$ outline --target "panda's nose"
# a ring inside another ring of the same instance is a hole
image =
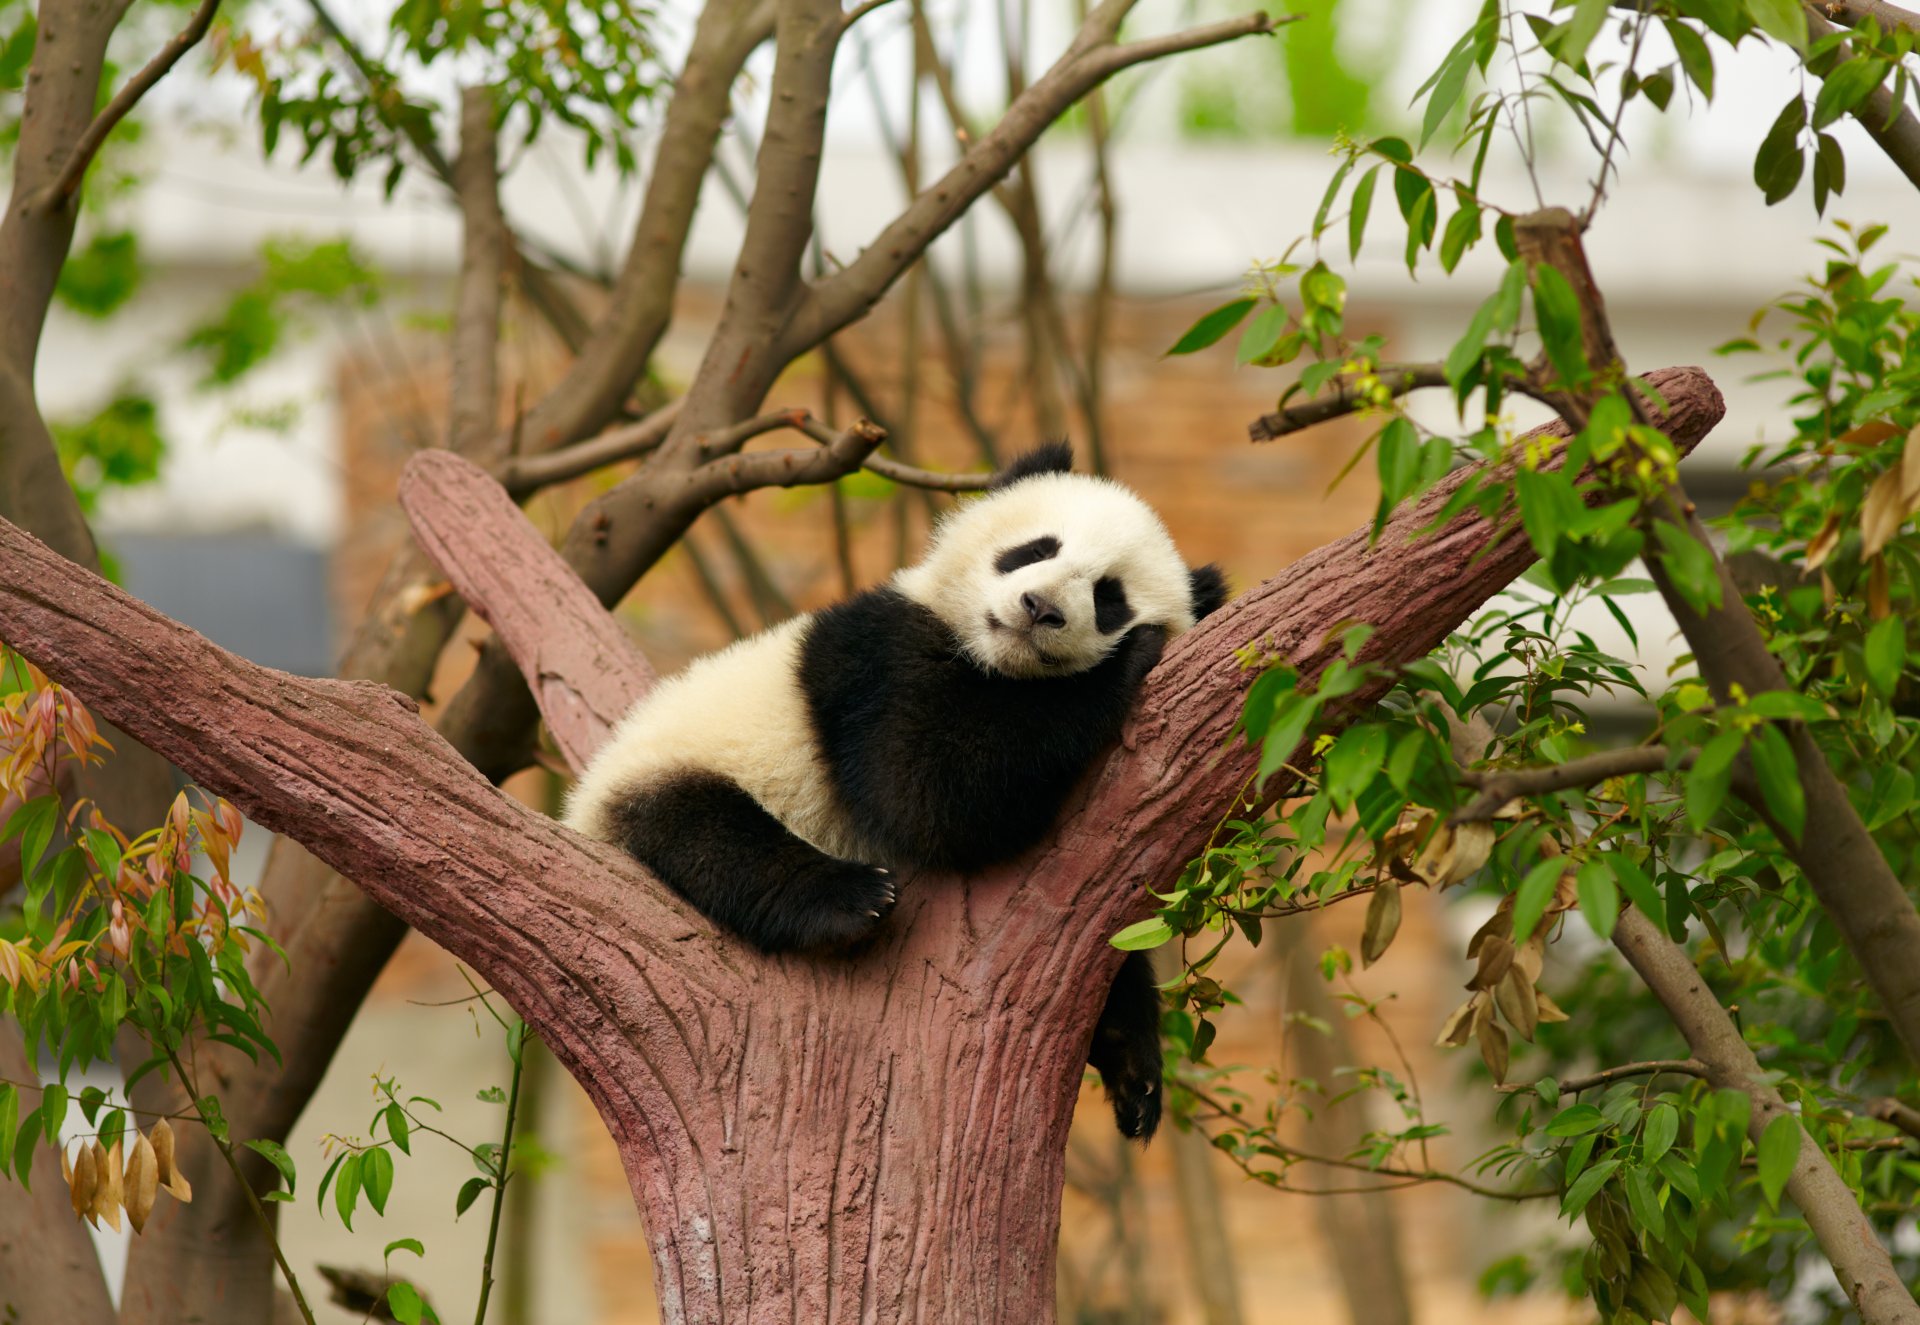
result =
[[[1065,617],[1053,603],[1030,592],[1021,594],[1020,602],[1033,626],[1060,628],[1066,624]]]

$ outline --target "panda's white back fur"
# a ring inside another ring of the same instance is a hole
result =
[[[1131,490],[1101,477],[1064,473],[1035,475],[960,506],[938,524],[922,561],[895,574],[891,583],[902,595],[936,613],[978,664],[1014,676],[1066,675],[1092,668],[1105,658],[1119,636],[1104,636],[1093,627],[1092,585],[1103,576],[1122,580],[1134,623],[1159,624],[1171,637],[1193,626],[1192,592],[1186,565],[1157,515]],[[813,614],[805,614],[700,659],[644,697],[616,727],[568,797],[566,824],[585,835],[608,840],[607,806],[676,774],[702,770],[730,779],[799,837],[829,855],[845,859],[870,858],[833,792],[799,680],[799,651]],[[1007,615],[1022,592],[1040,592],[1068,608],[1069,625],[1055,660],[1043,666],[1019,640],[988,628],[990,614]],[[1059,539],[1058,555],[1004,575],[993,561],[1006,549],[1039,537]]]

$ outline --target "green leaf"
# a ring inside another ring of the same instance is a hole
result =
[[[1651,1166],[1670,1150],[1678,1134],[1679,1118],[1677,1110],[1670,1104],[1662,1101],[1649,1110],[1642,1129],[1642,1162]]]
[[[1581,307],[1577,296],[1564,276],[1552,267],[1536,266],[1531,274],[1537,327],[1544,347],[1560,379],[1569,386],[1581,385],[1591,375],[1592,367],[1588,363],[1583,340]]]
[[[1562,1215],[1569,1218],[1577,1216],[1606,1183],[1622,1162],[1617,1158],[1607,1158],[1585,1170],[1573,1183],[1564,1196],[1561,1211]]]
[[[1702,748],[1686,778],[1686,802],[1689,825],[1697,831],[1704,828],[1723,805],[1730,783],[1732,765],[1742,746],[1742,737],[1738,731],[1727,731],[1717,735]]]
[[[1615,856],[1607,853],[1588,860],[1581,867],[1577,876],[1578,905],[1589,924],[1603,941],[1610,939],[1619,915],[1619,897],[1610,865]]]
[[[1676,590],[1695,611],[1704,613],[1718,608],[1722,600],[1722,589],[1714,553],[1685,528],[1664,519],[1654,524],[1661,561]]]
[[[1714,62],[1710,51],[1703,37],[1690,24],[1674,19],[1667,19],[1664,25],[1675,48],[1684,71],[1706,100],[1712,101],[1714,82]]]
[[[1826,75],[1815,100],[1810,124],[1817,129],[1825,128],[1862,103],[1884,79],[1889,69],[1887,62],[1866,56],[1856,56],[1844,61]]]
[[[1383,509],[1389,510],[1411,493],[1418,478],[1421,446],[1417,431],[1411,421],[1403,416],[1395,416],[1382,431],[1377,444],[1377,460]]]
[[[488,1189],[491,1184],[490,1179],[483,1177],[469,1178],[462,1186],[456,1198],[456,1219],[465,1213],[482,1192]]]
[[[1547,1135],[1557,1137],[1572,1137],[1594,1131],[1604,1124],[1605,1118],[1596,1106],[1581,1103],[1572,1105],[1558,1113],[1548,1124],[1544,1130]]]
[[[1629,1168],[1626,1173],[1625,1186],[1629,1205],[1636,1223],[1656,1241],[1663,1239],[1665,1234],[1665,1218],[1645,1171],[1640,1168]]]
[[[1566,869],[1566,861],[1557,857],[1549,857],[1535,863],[1524,878],[1516,892],[1512,916],[1514,945],[1525,942],[1542,916],[1546,906],[1553,896],[1557,882]]]
[[[1631,857],[1622,852],[1610,853],[1610,864],[1615,881],[1637,908],[1650,919],[1665,927],[1665,905],[1651,879]]]
[[[388,1287],[386,1297],[388,1310],[398,1325],[420,1325],[423,1318],[424,1303],[416,1290],[405,1282],[394,1282]]]
[[[522,1020],[516,1020],[506,1031],[506,1045],[511,1061],[516,1065],[521,1064],[524,1045],[528,1035],[528,1025]]]
[[[1442,238],[1439,254],[1443,269],[1449,273],[1453,272],[1467,249],[1481,238],[1482,209],[1477,202],[1463,199],[1459,208],[1449,220]]]
[[[36,1108],[20,1121],[19,1128],[12,1147],[13,1170],[23,1189],[30,1190],[31,1164],[33,1150],[41,1138],[39,1119],[40,1110]]]
[[[424,1257],[425,1251],[423,1243],[418,1239],[410,1237],[406,1237],[393,1241],[386,1245],[383,1252],[383,1259],[391,1257],[396,1251],[407,1251],[419,1257]]]
[[[1354,190],[1348,221],[1348,233],[1351,258],[1356,259],[1360,251],[1378,174],[1382,167],[1376,164],[1363,173]]]
[[[31,874],[40,863],[51,840],[59,811],[59,798],[50,794],[23,802],[13,813],[0,833],[0,842],[17,835],[21,838],[20,858],[22,871]]]
[[[1270,305],[1261,310],[1246,327],[1240,338],[1236,352],[1236,363],[1244,365],[1266,358],[1280,342],[1287,328],[1291,316],[1284,306]]]
[[[287,1194],[291,1195],[295,1191],[296,1169],[294,1161],[281,1145],[271,1140],[263,1139],[254,1139],[244,1142],[245,1146],[268,1160],[285,1180]]]
[[[59,1130],[65,1119],[69,1098],[67,1088],[57,1082],[45,1086],[42,1093],[42,1102],[38,1111],[45,1138],[49,1144],[58,1143]]]
[[[1577,0],[1574,14],[1562,27],[1557,38],[1551,45],[1551,52],[1556,59],[1571,67],[1577,67],[1583,64],[1588,49],[1605,20],[1608,10],[1608,0]]]
[[[376,1152],[362,1152],[345,1156],[334,1184],[334,1195],[336,1211],[344,1226],[351,1231],[351,1217],[356,1206],[362,1183],[361,1167],[367,1154]]]
[[[1257,300],[1250,298],[1241,298],[1221,306],[1204,315],[1167,351],[1167,355],[1181,355],[1193,353],[1217,342],[1236,326],[1255,307]]]
[[[402,1153],[410,1154],[410,1127],[408,1119],[398,1103],[389,1103],[384,1112],[384,1119],[389,1136]]]
[[[1173,931],[1164,920],[1155,917],[1135,923],[1126,927],[1110,939],[1111,946],[1123,951],[1136,951],[1156,948],[1169,941],[1173,936]]]
[[[1758,1148],[1758,1166],[1760,1183],[1769,1206],[1776,1208],[1797,1161],[1802,1142],[1803,1132],[1798,1117],[1790,1113],[1782,1113],[1770,1122],[1763,1133]]]
[[[0,1083],[0,1172],[4,1172],[6,1161],[12,1155],[18,1131],[18,1110],[19,1100],[17,1088],[12,1083]]]
[[[1808,28],[1806,16],[1798,0],[1746,0],[1747,7],[1757,25],[1768,35],[1792,47],[1797,51],[1805,52],[1808,41]]]
[[[1904,669],[1907,655],[1904,623],[1899,615],[1888,615],[1869,630],[1864,643],[1864,658],[1868,682],[1883,699],[1892,700]]]
[[[1757,727],[1751,734],[1750,751],[1756,778],[1769,811],[1792,843],[1799,841],[1805,826],[1806,802],[1796,760],[1788,738],[1778,727],[1769,724]]]
[[[1474,64],[1473,35],[1471,31],[1448,55],[1435,76],[1424,114],[1419,146],[1422,150],[1443,123],[1458,101]]]
[[[1794,192],[1804,170],[1804,158],[1798,137],[1807,124],[1807,107],[1797,91],[1788,101],[1760,145],[1755,158],[1753,177],[1768,205],[1776,204]]]
[[[384,1146],[365,1151],[362,1156],[362,1184],[370,1204],[377,1213],[383,1215],[392,1184],[394,1169],[391,1154]]]

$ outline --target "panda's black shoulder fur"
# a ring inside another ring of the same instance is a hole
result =
[[[1189,573],[1192,595],[1193,610],[1196,620],[1203,619],[1224,604],[1228,597],[1229,589],[1224,573],[1218,565],[1210,564],[1191,569]]]
[[[926,608],[890,587],[859,594],[813,618],[801,648],[799,678],[828,774],[857,831],[872,843],[880,864],[971,871],[1013,857],[1043,839],[1076,782],[1102,750],[1115,741],[1147,672],[1157,660],[1166,637],[1158,627],[1135,627],[1097,667],[1064,677],[1017,679],[989,672],[968,657],[948,627]]]
[[[989,492],[1003,489],[1023,479],[1043,474],[1072,472],[1073,466],[1073,452],[1070,444],[1064,440],[1055,440],[1043,444],[1017,458],[997,474],[987,489]]]

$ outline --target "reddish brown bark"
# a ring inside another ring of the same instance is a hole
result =
[[[972,878],[915,877],[885,941],[859,961],[765,960],[719,934],[622,856],[502,797],[390,691],[376,685],[295,679],[238,660],[0,523],[0,633],[94,705],[269,827],[293,836],[395,913],[469,963],[524,1015],[589,1092],[614,1136],[652,1239],[665,1318],[672,1321],[857,1320],[1049,1321],[1064,1143],[1089,1033],[1118,957],[1105,938],[1149,908],[1145,887],[1172,876],[1245,782],[1250,755],[1228,740],[1248,677],[1232,649],[1256,637],[1313,676],[1332,656],[1328,632],[1357,619],[1376,626],[1367,653],[1388,660],[1418,658],[1532,560],[1525,538],[1470,516],[1412,542],[1451,483],[1396,519],[1371,547],[1363,530],[1309,556],[1240,598],[1168,649],[1118,750],[1087,781],[1049,843],[1015,863]],[[1683,446],[1698,440],[1721,415],[1719,395],[1702,373],[1677,369],[1655,377]]]

